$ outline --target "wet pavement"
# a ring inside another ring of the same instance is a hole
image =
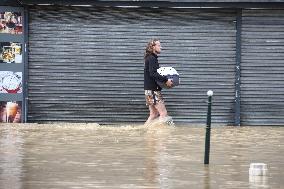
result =
[[[127,189],[179,189],[183,189],[246,188],[283,188],[284,184],[284,127],[212,127],[211,134],[210,164],[206,167],[203,163],[204,153],[205,127],[181,126],[172,127],[163,125],[154,125],[147,127],[140,125],[110,126],[100,126],[96,124],[60,124],[0,124],[0,189],[86,189],[90,188]],[[249,176],[249,168],[251,163],[265,163],[268,167],[268,176]]]

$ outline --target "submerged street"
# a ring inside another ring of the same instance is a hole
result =
[[[100,126],[96,124],[0,124],[0,189],[49,189],[54,188],[59,189],[68,188],[81,189],[92,188],[107,188],[111,189],[118,188],[146,188],[150,189],[179,188],[209,189],[218,188],[281,188],[284,184],[284,163],[283,159],[284,151],[284,127],[212,127],[211,134],[210,164],[206,167],[203,163],[205,135],[205,127],[179,125],[175,127],[160,125],[147,127],[140,125],[110,126]],[[268,176],[249,177],[249,169],[250,163],[265,163],[268,167]]]

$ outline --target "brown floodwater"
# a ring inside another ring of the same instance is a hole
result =
[[[140,125],[108,126],[100,126],[96,124],[0,124],[0,189],[86,189],[90,188],[127,189],[185,189],[244,188],[284,188],[284,146],[284,127],[212,127],[211,134],[210,165],[204,166],[205,127],[199,126],[176,126],[154,125],[147,127]],[[268,167],[268,176],[249,176],[249,168],[251,163],[265,163]]]

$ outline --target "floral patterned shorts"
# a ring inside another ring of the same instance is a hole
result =
[[[155,91],[149,90],[145,90],[145,96],[146,104],[147,106],[152,105],[156,105],[156,103],[164,103],[164,99],[161,93],[161,91]]]

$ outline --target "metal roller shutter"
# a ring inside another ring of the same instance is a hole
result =
[[[147,119],[148,110],[145,106],[143,86],[143,55],[146,44],[152,37],[157,37],[162,41],[163,50],[159,60],[161,66],[174,66],[181,76],[181,85],[173,89],[164,91],[169,114],[179,123],[186,123],[205,124],[207,101],[206,91],[210,89],[214,90],[213,114],[212,123],[231,125],[233,121],[235,66],[235,11],[228,10],[206,9],[113,8],[36,6],[30,8],[29,39],[29,108],[28,119],[32,122],[66,121],[71,122],[97,122],[101,124],[125,123],[142,123]]]
[[[242,49],[242,59],[241,66],[242,70],[241,99],[241,121],[242,125],[283,125],[284,123],[284,72],[284,10],[274,10],[244,10],[243,13]]]

